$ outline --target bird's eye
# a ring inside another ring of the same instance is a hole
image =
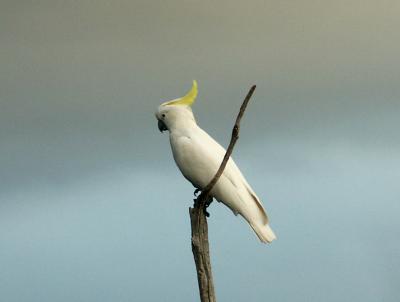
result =
[[[162,114],[162,117],[165,118],[165,114]]]

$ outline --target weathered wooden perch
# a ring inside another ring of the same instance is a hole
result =
[[[240,123],[242,117],[246,109],[248,103],[256,87],[255,85],[251,87],[241,106],[233,128],[230,142],[222,162],[218,170],[208,185],[204,188],[199,196],[195,200],[193,208],[189,208],[189,212],[191,221],[192,250],[196,266],[199,289],[201,302],[216,302],[209,251],[208,228],[206,213],[206,208],[212,201],[213,197],[208,195],[222,174],[231,155],[235,144],[239,137]]]

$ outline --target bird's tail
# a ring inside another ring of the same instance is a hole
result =
[[[276,237],[274,233],[270,227],[269,224],[262,225],[251,223],[250,224],[251,226],[261,242],[266,243],[268,242],[269,243],[273,241]]]

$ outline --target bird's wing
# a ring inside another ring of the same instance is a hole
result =
[[[171,138],[171,145],[173,150],[174,158],[183,175],[195,186],[199,188],[204,188],[216,173],[224,157],[226,150],[202,129],[198,128],[199,130],[190,137],[186,136]],[[211,192],[215,198],[228,206],[235,214],[239,213],[244,214],[248,207],[254,208],[255,204],[257,209],[254,209],[264,224],[268,223],[268,218],[261,202],[244,177],[231,157],[221,177]]]
[[[227,164],[225,169],[223,175],[229,179],[230,181],[241,194],[243,196],[249,195],[254,201],[265,217],[265,224],[269,221],[265,210],[260,200],[243,175],[232,158],[232,156]],[[207,142],[207,146],[211,146],[211,151],[215,154],[217,154],[218,168],[223,158],[226,152],[225,148],[224,148],[217,142],[206,132],[203,129],[202,132],[203,140]]]

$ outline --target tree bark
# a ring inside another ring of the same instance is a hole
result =
[[[249,101],[256,87],[255,85],[251,87],[242,104],[233,128],[230,142],[222,162],[218,170],[213,178],[196,199],[193,208],[189,208],[190,219],[191,221],[192,250],[195,262],[197,274],[200,297],[201,302],[216,302],[209,251],[208,231],[208,227],[206,215],[206,209],[212,201],[213,197],[208,195],[222,174],[231,155],[235,144],[239,137],[240,122]]]
[[[192,250],[195,262],[201,302],[215,302],[216,300],[211,267],[209,251],[208,230],[207,218],[204,212],[205,208],[198,206],[194,206],[193,208],[189,208],[191,222],[192,236]],[[213,197],[208,197],[211,201]]]

